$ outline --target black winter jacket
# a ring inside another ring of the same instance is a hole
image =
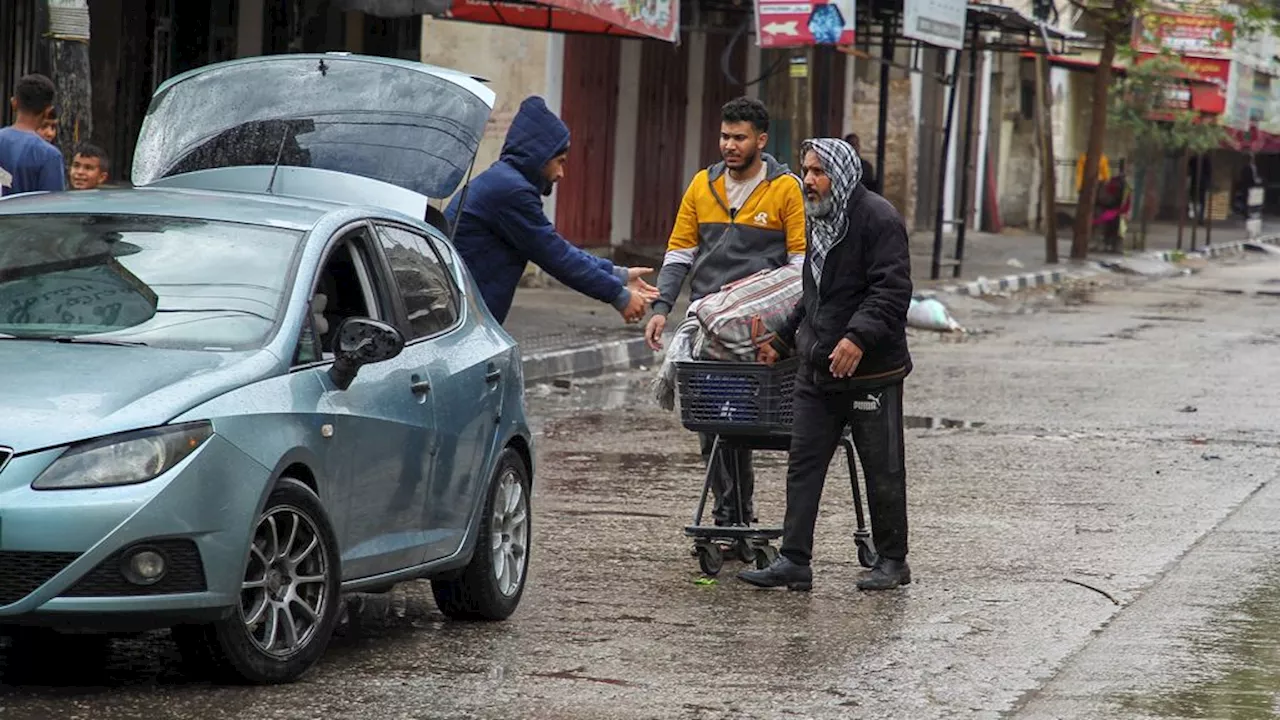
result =
[[[895,381],[906,377],[913,367],[906,340],[906,318],[913,292],[908,237],[902,215],[884,198],[859,185],[852,191],[847,208],[849,219],[845,237],[832,247],[825,261],[821,288],[815,288],[811,264],[807,256],[803,274],[803,297],[780,332],[776,346],[785,355],[792,350],[801,357],[802,372],[812,372],[818,384],[863,384]],[[865,353],[852,378],[839,380],[831,377],[829,356],[842,338],[848,338]],[[814,251],[810,242],[808,252]]]

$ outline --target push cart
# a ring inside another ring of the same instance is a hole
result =
[[[727,554],[763,569],[775,560],[779,551],[769,543],[782,537],[782,527],[753,525],[748,517],[738,517],[741,522],[722,526],[702,524],[708,496],[712,491],[713,470],[722,453],[737,449],[789,452],[793,410],[793,395],[798,358],[791,358],[769,366],[757,363],[692,360],[676,362],[677,385],[682,425],[689,430],[714,436],[701,495],[691,525],[685,528],[685,535],[694,539],[693,551],[705,576],[716,576],[721,570]],[[851,434],[847,429],[841,440],[849,470],[856,517],[855,541],[859,563],[867,569],[875,565],[876,555],[866,521],[855,463],[856,454]],[[742,508],[740,485],[734,484],[738,508]]]

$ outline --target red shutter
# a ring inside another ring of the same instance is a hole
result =
[[[564,179],[559,183],[556,200],[556,223],[558,231],[571,242],[586,247],[607,247],[610,242],[613,187],[612,183],[617,110],[620,46],[617,38],[583,35],[566,35],[564,45],[563,99],[561,117],[571,130],[571,146]]]
[[[688,90],[688,56],[686,43],[677,46],[657,41],[644,41],[642,49],[636,155],[633,159],[635,176],[632,242],[642,245],[663,245],[669,236],[687,181],[683,168]]]

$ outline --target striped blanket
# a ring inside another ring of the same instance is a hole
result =
[[[726,286],[720,292],[704,297],[690,306],[688,315],[677,328],[667,350],[663,365],[653,383],[655,397],[662,408],[671,410],[675,408],[676,362],[692,359],[751,362],[756,360],[759,347],[772,341],[792,310],[800,300],[802,289],[800,265],[789,265],[779,269],[763,271]]]

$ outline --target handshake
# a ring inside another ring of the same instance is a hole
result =
[[[619,312],[627,324],[634,324],[640,322],[644,317],[650,304],[658,298],[659,292],[657,288],[643,280],[643,276],[653,272],[653,268],[628,268],[628,279],[626,287],[631,293],[630,303]]]

